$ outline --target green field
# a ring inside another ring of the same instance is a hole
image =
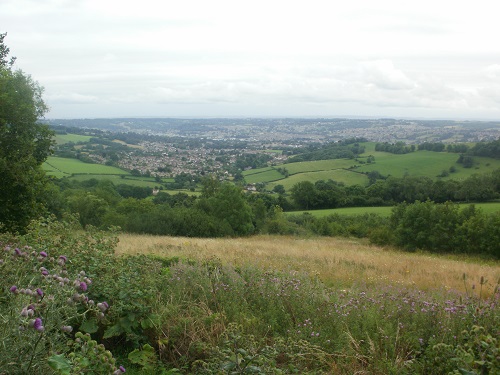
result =
[[[365,185],[368,183],[368,179],[366,175],[343,169],[334,169],[323,171],[298,173],[290,176],[288,178],[269,183],[267,186],[268,190],[272,190],[275,186],[280,184],[284,186],[285,190],[289,191],[296,183],[303,181],[310,181],[314,182],[320,180],[326,180],[331,179],[338,182],[341,182],[347,185],[352,185],[356,184],[361,185]]]
[[[262,168],[253,170],[245,171],[243,174],[247,183],[255,183],[268,182],[282,179],[285,177],[274,168],[268,167],[266,168]],[[247,173],[252,172],[254,173]]]
[[[88,142],[91,138],[91,136],[80,135],[74,134],[56,134],[55,138],[56,142],[58,145],[67,143],[71,142],[75,143],[82,142]]]
[[[300,215],[304,213],[309,213],[315,217],[319,218],[334,214],[345,215],[359,215],[367,213],[372,213],[380,215],[384,217],[389,217],[393,208],[389,206],[384,206],[382,207],[352,207],[332,209],[315,210],[301,211],[296,211],[286,212],[285,215]],[[500,211],[500,202],[495,202],[491,203],[480,203],[474,204],[476,208],[481,210],[485,213],[489,214],[494,213]],[[459,204],[463,207],[471,205],[472,204],[465,204]]]
[[[129,175],[129,173],[121,169],[115,167],[98,164],[85,163],[76,159],[56,157],[53,156],[48,158],[43,167],[47,174],[58,178],[67,177],[74,175],[87,175],[87,180],[89,175]]]
[[[371,171],[378,171],[381,175],[398,177],[411,176],[419,177],[426,176],[436,180],[443,171],[448,171],[453,166],[456,171],[445,177],[438,178],[462,180],[478,173],[489,173],[500,168],[500,160],[481,157],[473,157],[475,164],[473,168],[465,168],[457,162],[460,154],[444,152],[418,151],[406,154],[398,155],[385,152],[378,152],[374,150],[375,142],[365,142],[365,153],[356,159],[343,159],[311,161],[283,164],[278,167],[286,168],[290,177],[283,178],[272,172],[271,167],[257,169],[243,172],[245,179],[248,183],[263,182],[268,182],[268,190],[279,184],[283,185],[288,190],[298,182],[307,180],[312,182],[331,179],[349,185],[357,184],[367,186],[368,178],[364,174]],[[371,164],[366,163],[368,156],[373,156],[376,160]]]
[[[292,163],[281,165],[288,170],[290,175],[307,172],[326,171],[340,169],[346,169],[356,165],[356,161],[349,159],[337,159],[333,160],[323,160],[302,162]]]

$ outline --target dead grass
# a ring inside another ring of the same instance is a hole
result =
[[[412,285],[425,290],[436,289],[452,289],[465,291],[463,274],[467,274],[467,287],[472,291],[472,285],[476,286],[475,292],[478,293],[480,280],[482,276],[487,280],[483,288],[483,296],[491,295],[500,277],[500,262],[482,262],[467,258],[449,257],[418,253],[410,253],[368,245],[362,240],[338,238],[304,238],[273,236],[255,236],[246,238],[226,239],[208,239],[122,234],[117,249],[117,254],[153,254],[163,257],[176,257],[200,260],[216,257],[222,261],[237,266],[249,264],[268,269],[303,271],[317,276],[327,284],[345,288],[355,285],[386,283],[398,284],[407,286]]]

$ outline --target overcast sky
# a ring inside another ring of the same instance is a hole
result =
[[[191,117],[360,116],[411,118],[490,119],[500,120],[500,4],[495,0],[458,1],[316,0],[254,0],[250,1],[228,0],[0,0],[0,32],[8,32],[5,42],[17,60],[16,66],[33,76],[45,89],[45,99],[51,109],[46,118],[116,117],[141,116]]]

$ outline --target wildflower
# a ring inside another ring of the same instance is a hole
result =
[[[98,302],[97,307],[103,312],[105,312],[109,307],[108,303],[104,301],[105,302],[99,303]]]
[[[83,282],[80,282],[78,287],[79,287],[80,290],[84,292],[86,291],[88,287],[87,288],[87,283],[86,283],[82,281]]]
[[[10,292],[11,292],[15,294],[17,294],[19,292],[17,287],[18,286],[14,285],[12,287],[11,285]]]
[[[43,333],[44,329],[43,323],[41,318],[36,318],[33,323],[33,328],[38,331]]]
[[[126,371],[126,370],[123,366],[119,366],[119,370],[123,373],[127,372]]]
[[[67,257],[63,255],[61,255],[60,257],[59,255],[58,261],[57,261],[60,266],[66,265],[65,264],[67,261]]]
[[[47,257],[47,253],[45,251],[41,251],[39,254],[40,256],[44,258]]]
[[[43,293],[42,289],[38,288],[37,287],[36,292],[40,297],[43,297],[44,295],[44,291]]]
[[[61,329],[63,332],[67,332],[68,333],[72,332],[73,329],[72,326],[62,326]]]

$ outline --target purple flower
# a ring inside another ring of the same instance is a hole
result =
[[[42,289],[38,288],[37,287],[36,292],[40,297],[43,297],[44,295],[44,291],[43,293]]]
[[[66,261],[67,263],[67,257],[63,255],[59,256],[58,260],[58,264],[62,266],[65,265]]]
[[[105,302],[99,303],[98,302],[97,306],[102,312],[106,311],[109,307],[108,303],[104,301]]]
[[[45,251],[41,251],[39,254],[40,256],[45,258],[46,256],[47,258],[47,253]]]
[[[80,282],[79,285],[79,289],[84,292],[87,290],[87,284],[84,282]]]
[[[127,372],[126,371],[126,370],[123,366],[119,366],[119,370],[123,373]]]
[[[18,292],[18,290],[17,286],[13,285],[12,287],[11,285],[10,292],[11,292],[15,294],[19,293]]]
[[[63,332],[67,332],[68,333],[72,332],[73,329],[72,326],[62,326],[61,329]]]
[[[15,255],[20,256],[22,255],[21,250],[19,248],[15,248]]]
[[[37,318],[34,320],[33,327],[34,329],[40,332],[44,331],[44,327],[41,318]]]

